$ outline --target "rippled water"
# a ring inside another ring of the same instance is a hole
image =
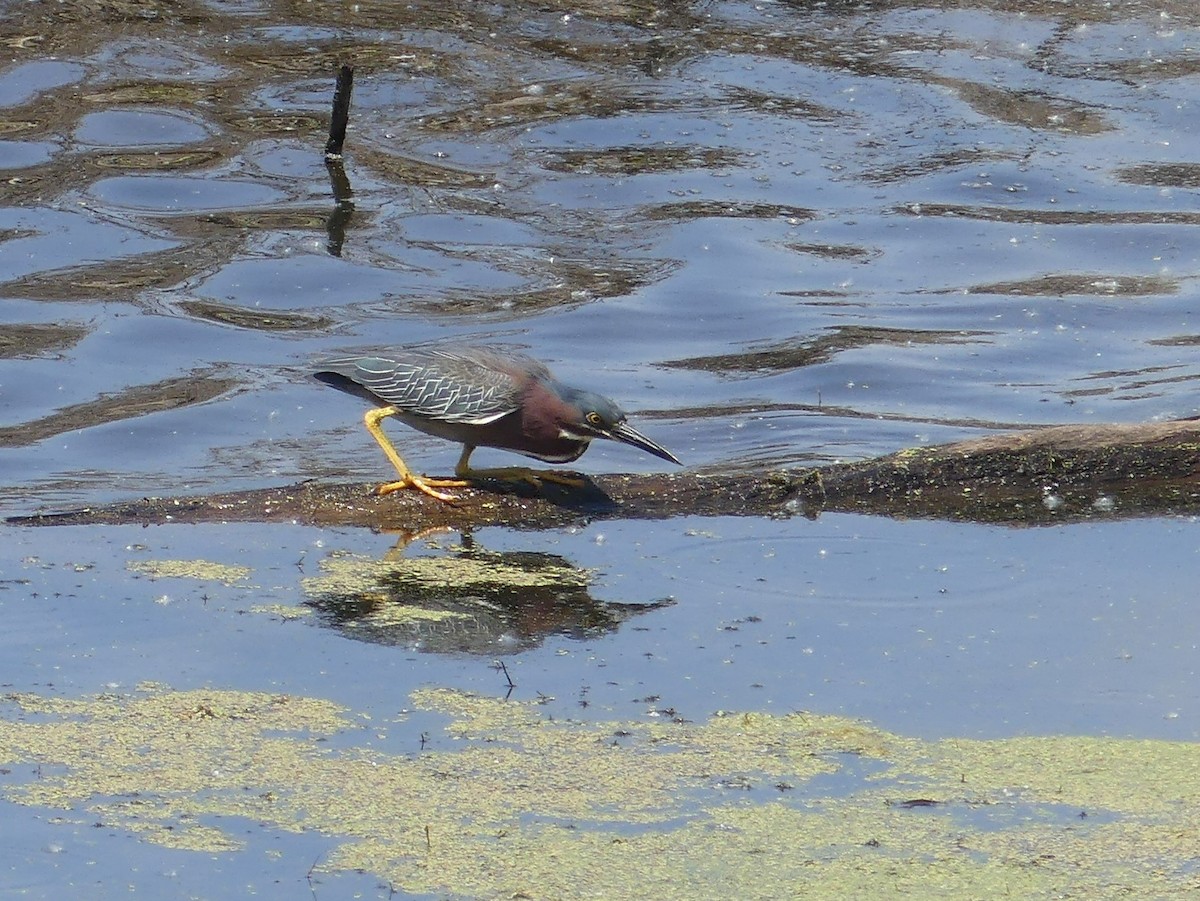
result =
[[[366,3],[335,10],[320,4],[14,4],[4,30],[13,61],[1,72],[0,281],[3,495],[22,508],[173,489],[266,484],[312,476],[378,477],[384,467],[356,427],[357,409],[299,377],[312,355],[349,346],[467,337],[526,345],[576,382],[595,384],[655,422],[653,432],[695,467],[857,458],[988,429],[1061,422],[1154,420],[1197,413],[1194,286],[1200,164],[1193,132],[1197,16],[1190,4],[919,8],[903,4],[598,4],[560,7]],[[340,223],[321,153],[337,63],[358,67],[346,164],[355,209]],[[653,463],[613,448],[594,449],[584,467],[629,469]],[[455,450],[429,441],[419,455],[428,468],[449,467]]]
[[[1200,415],[1196,276],[1200,273],[1200,14],[1193,3],[621,3],[9,3],[0,1],[0,497],[5,514],[164,494],[286,484],[306,478],[380,480],[388,466],[361,428],[361,405],[305,378],[311,359],[346,348],[459,338],[525,347],[570,381],[612,394],[645,430],[694,468],[807,465],[1039,424],[1148,421]],[[1107,732],[1195,740],[1194,642],[1184,639],[1198,549],[1185,521],[1085,525],[1032,532],[824,517],[821,521],[624,524],[578,536],[484,535],[485,553],[562,554],[569,565],[600,569],[600,594],[649,605],[628,623],[601,602],[588,622],[532,626],[510,650],[528,692],[558,686],[566,710],[582,684],[612,708],[655,692],[696,716],[720,707],[806,708],[864,716],[911,733]],[[6,542],[0,574],[12,683],[88,693],[145,679],[355,697],[381,667],[393,679],[385,707],[425,679],[492,691],[499,678],[484,659],[420,655],[304,634],[316,662],[299,670],[265,627],[243,635],[236,610],[198,638],[191,620],[123,570],[129,534],[43,530]],[[178,531],[145,532],[161,555],[227,558],[283,573],[289,559],[346,549],[378,558],[391,541],[341,533]],[[340,63],[356,67],[344,168],[351,204],[322,158],[335,76]],[[585,472],[649,470],[657,460],[613,445],[593,448],[578,464]],[[420,470],[451,470],[458,449],[421,435],[403,435]],[[60,584],[76,547],[103,563],[85,580]],[[90,611],[31,603],[47,592],[88,594]],[[279,575],[265,594],[298,604],[296,579]],[[23,874],[36,874],[45,855],[32,848]],[[483,450],[476,463],[512,460]]]

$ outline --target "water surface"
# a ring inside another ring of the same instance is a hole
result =
[[[0,299],[0,508],[7,515],[141,497],[328,480],[380,481],[388,466],[361,427],[361,405],[305,378],[311,359],[355,347],[462,338],[525,347],[570,382],[603,390],[692,469],[801,467],[1049,423],[1151,422],[1200,414],[1196,278],[1200,270],[1200,147],[1194,133],[1200,65],[1200,16],[1191,3],[1031,3],[352,4],[210,3],[0,4]],[[372,736],[335,736],[330,746],[414,755],[445,723],[429,714],[397,718],[423,686],[505,696],[536,703],[561,720],[702,722],[723,710],[844,715],[914,739],[1106,736],[1194,742],[1199,733],[1193,598],[1200,548],[1190,519],[1127,520],[1098,498],[1094,522],[1026,529],[824,515],[818,519],[614,522],[542,534],[492,530],[420,540],[398,554],[488,570],[559,572],[561,590],[484,614],[474,591],[434,599],[438,610],[468,616],[470,632],[384,621],[389,608],[350,595],[321,606],[305,586],[331,559],[386,560],[397,536],[294,526],[4,530],[0,580],[5,690],[61,698],[130,695],[141,685],[257,691],[332,701],[382,724]],[[308,892],[311,862],[339,845],[332,835],[215,817],[207,826],[246,834],[247,849],[208,855],[146,843],[125,820],[93,830],[86,801],[65,810],[5,798],[6,845],[20,849],[0,883],[31,898],[141,891],[209,896]],[[357,76],[344,166],[353,206],[344,205],[321,156],[337,66],[354,64]],[[247,568],[242,579],[151,577],[135,563],[197,559]],[[612,444],[594,447],[578,464],[584,472],[651,471],[658,460]],[[451,470],[458,448],[392,427],[419,470]],[[406,892],[379,877],[326,873],[324,891]],[[17,759],[9,785],[34,778],[35,762]],[[480,451],[479,464],[514,462],[500,452]]]

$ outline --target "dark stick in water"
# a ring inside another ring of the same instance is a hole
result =
[[[353,81],[353,67],[344,64],[340,69],[337,78],[328,140],[325,149],[326,159],[341,159],[348,122]]]

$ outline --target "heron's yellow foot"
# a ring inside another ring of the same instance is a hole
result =
[[[467,487],[471,483],[464,481],[461,477],[456,479],[430,479],[417,476],[412,472],[381,429],[380,423],[384,418],[397,414],[400,410],[391,406],[369,410],[365,415],[364,420],[366,428],[379,445],[400,476],[399,480],[377,486],[376,495],[386,495],[397,491],[411,488],[444,502],[453,502],[458,499],[453,495],[435,490],[440,487]]]
[[[547,470],[534,470],[527,467],[505,467],[486,469],[470,469],[458,474],[466,478],[483,479],[495,479],[511,481],[522,481],[530,484],[535,488],[540,488],[543,482],[550,482],[576,488],[583,488],[589,483],[583,478]]]
[[[383,496],[400,490],[415,489],[429,496],[444,502],[455,502],[458,498],[454,495],[439,491],[436,487],[466,487],[469,483],[458,479],[450,480],[424,479],[411,474],[404,479],[379,485],[374,492],[378,495]]]
[[[534,477],[540,480],[575,488],[585,488],[588,484],[588,480],[579,475],[569,475],[562,473],[547,470],[539,472],[533,472]]]

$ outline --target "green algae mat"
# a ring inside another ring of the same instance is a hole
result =
[[[1186,898],[1200,890],[1194,841],[1200,826],[1200,745],[1180,742],[1061,737],[920,741],[833,716],[722,712],[703,722],[554,719],[541,706],[430,687],[413,692],[411,708],[385,723],[317,698],[215,690],[181,691],[148,684],[134,692],[70,700],[26,693],[8,695],[0,709],[0,792],[9,802],[49,809],[65,820],[129,830],[147,842],[203,853],[239,853],[238,830],[246,817],[269,830],[318,832],[335,843],[313,872],[363,871],[376,874],[400,893],[507,898],[729,897]],[[422,750],[398,756],[364,746],[414,715],[434,717],[442,731]]]

